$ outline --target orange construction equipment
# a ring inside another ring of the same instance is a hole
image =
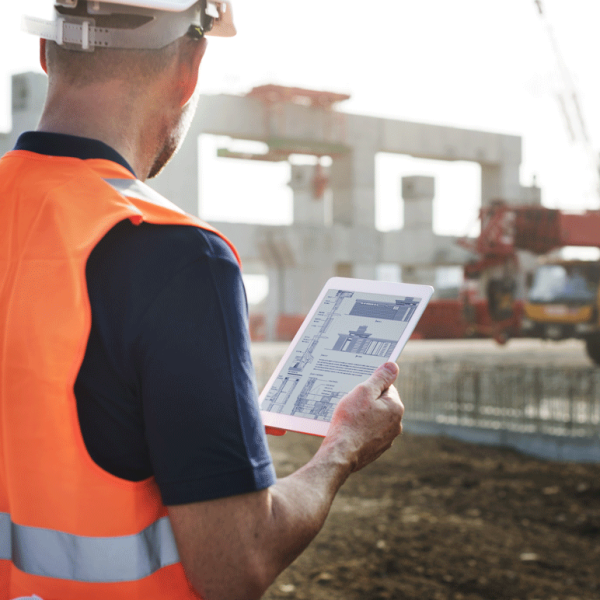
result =
[[[574,213],[537,206],[516,206],[497,200],[480,210],[481,232],[476,239],[466,238],[459,241],[460,245],[478,257],[464,267],[465,282],[459,299],[431,301],[415,331],[416,336],[430,338],[450,338],[470,336],[494,337],[499,343],[505,343],[510,337],[523,336],[556,339],[575,337],[584,339],[590,357],[600,364],[600,261],[568,261],[544,256],[565,246],[600,247],[600,211]],[[520,269],[518,251],[528,251],[541,257],[541,263],[530,278],[526,298],[517,298],[517,279]]]
[[[465,279],[485,279],[489,314],[491,318],[491,329],[476,318],[472,319],[474,330],[479,333],[489,333],[501,341],[513,335],[559,340],[573,337],[584,339],[590,357],[600,365],[600,260],[564,260],[555,252],[567,246],[600,248],[600,211],[589,211],[574,213],[541,207],[512,206],[499,201],[481,210],[482,234],[475,240],[461,240],[463,246],[479,255],[479,259],[465,267]],[[516,275],[519,268],[517,251],[527,251],[540,256],[540,263],[529,279],[526,297],[523,301],[516,298]],[[467,293],[463,299],[468,313],[469,299]],[[548,256],[552,251],[556,256]]]

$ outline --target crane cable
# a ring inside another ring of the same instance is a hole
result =
[[[596,194],[600,197],[600,163],[598,155],[593,147],[581,106],[579,98],[573,78],[564,60],[553,28],[542,6],[542,0],[534,0],[539,14],[543,22],[563,81],[564,91],[557,93],[557,97],[572,143],[581,142],[585,148],[595,173],[596,185]],[[571,103],[572,110],[577,118],[578,130],[574,127],[573,121],[569,113],[569,99]]]

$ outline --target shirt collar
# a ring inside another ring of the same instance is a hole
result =
[[[90,159],[105,159],[119,164],[127,169],[136,177],[134,170],[126,160],[113,148],[101,141],[94,139],[56,133],[29,131],[20,135],[15,146],[14,150],[23,150],[45,155],[78,158],[83,160]]]

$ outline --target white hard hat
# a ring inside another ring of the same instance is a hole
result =
[[[205,35],[228,37],[236,34],[230,0],[109,0],[55,0],[55,20],[51,21],[30,17],[23,17],[23,30],[66,47],[75,50],[92,51],[96,48],[145,49],[159,49],[189,33],[197,37]],[[96,17],[119,15],[138,15],[139,21],[132,28],[96,26]]]

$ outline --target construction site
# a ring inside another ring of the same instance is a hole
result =
[[[348,94],[278,85],[260,85],[243,94],[203,95],[186,141],[167,169],[149,185],[186,211],[202,218],[200,136],[206,134],[231,140],[217,150],[218,160],[289,163],[294,220],[290,226],[210,221],[237,246],[246,275],[259,275],[268,281],[268,293],[249,309],[257,387],[262,389],[326,281],[332,276],[377,279],[382,265],[393,266],[403,282],[435,285],[437,270],[450,267],[462,270],[462,283],[453,290],[437,290],[399,361],[398,389],[406,407],[403,438],[383,458],[349,480],[337,498],[327,524],[306,553],[278,578],[265,598],[365,600],[403,599],[464,600],[600,600],[600,259],[571,259],[562,254],[564,248],[600,249],[600,211],[573,213],[543,206],[540,187],[521,185],[522,139],[518,136],[347,113],[340,109]],[[479,165],[481,198],[478,235],[471,237],[438,235],[432,226],[436,179],[425,174],[402,177],[403,228],[380,232],[375,225],[376,202],[375,161],[380,152],[441,161],[468,161]],[[12,77],[12,131],[0,135],[0,154],[12,149],[20,132],[35,129],[45,98],[46,77],[29,71]],[[269,441],[279,477],[300,467],[318,449],[319,439],[290,433]],[[238,150],[239,140],[262,144],[260,152]],[[304,156],[304,164],[290,161],[291,156]]]

